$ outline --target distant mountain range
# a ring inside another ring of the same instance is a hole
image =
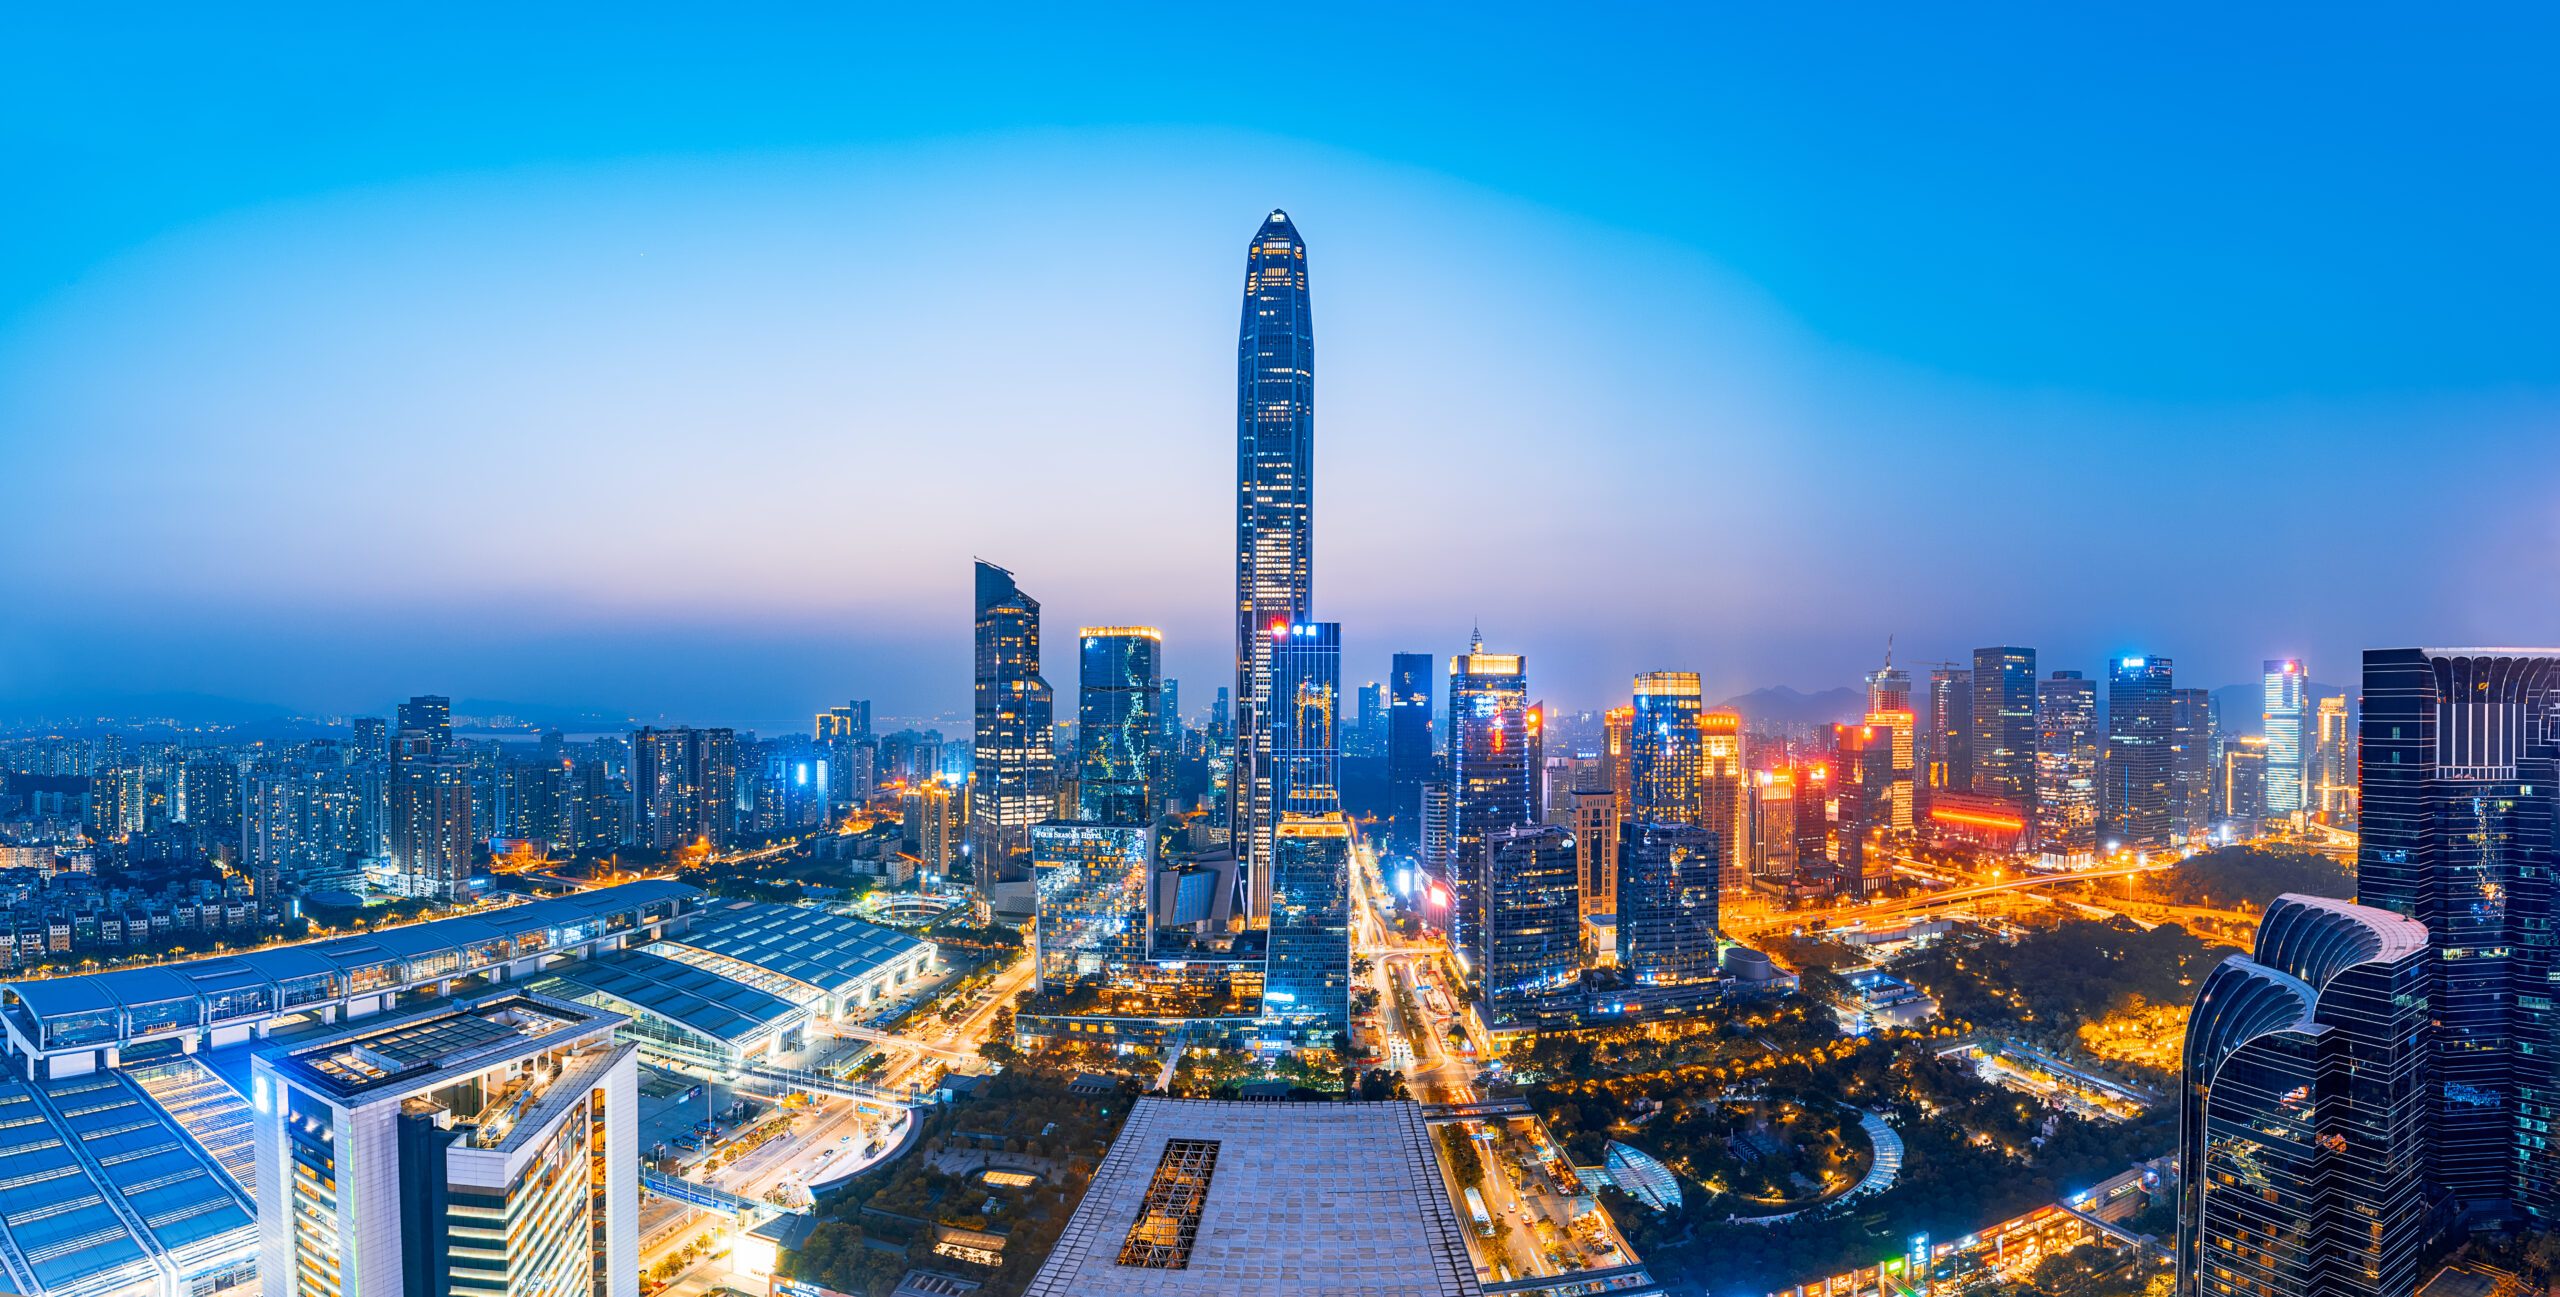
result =
[[[1865,695],[1861,688],[1839,687],[1808,694],[1787,686],[1763,688],[1725,700],[1720,706],[1734,710],[1752,722],[1809,725],[1851,722],[1864,715]]]

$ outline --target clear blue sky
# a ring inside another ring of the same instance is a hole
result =
[[[2551,639],[2560,217],[2550,10],[1908,9],[1203,8],[1071,15],[1049,7],[896,13],[270,9],[65,25],[20,12],[0,35],[0,474],[14,489],[0,525],[0,699],[188,691],[354,711],[418,689],[755,723],[860,693],[895,713],[962,704],[967,557],[1003,561],[1050,604],[1056,682],[1075,621],[1161,623],[1194,704],[1222,670],[1236,263],[1263,210],[1289,207],[1312,246],[1318,332],[1319,612],[1340,618],[1362,679],[1396,649],[1456,650],[1475,619],[1565,706],[1599,705],[1636,669],[1697,668],[1720,688],[1846,683],[1896,633],[1909,658],[2022,642],[2083,670],[2126,648],[2178,657],[2183,683],[2227,684],[2276,655],[2343,683],[2366,644]]]

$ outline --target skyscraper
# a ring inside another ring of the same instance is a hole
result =
[[[423,731],[431,741],[433,751],[440,754],[451,746],[450,698],[443,696],[426,695],[413,697],[397,709],[398,729]]]
[[[2306,737],[2310,718],[2307,679],[2299,660],[2269,660],[2262,662],[2262,731],[2267,741],[2266,797],[2268,817],[2282,821],[2302,814],[2309,805]]]
[[[1451,823],[1451,881],[1456,891],[1452,924],[1453,948],[1472,952],[1484,897],[1477,881],[1482,877],[1486,844],[1494,831],[1534,821],[1527,759],[1525,658],[1484,653],[1480,636],[1474,640],[1469,653],[1451,658],[1449,683]]]
[[[1386,687],[1382,682],[1373,681],[1359,686],[1357,691],[1358,713],[1355,727],[1356,739],[1345,745],[1347,750],[1362,757],[1382,757],[1385,753],[1387,704]]]
[[[1928,711],[1925,725],[1929,766],[1925,788],[1970,792],[1973,788],[1971,671],[1967,669],[1941,666],[1931,671]]]
[[[1031,826],[1027,832],[1040,914],[1035,930],[1038,979],[1042,990],[1055,993],[1085,977],[1134,966],[1147,956],[1149,884],[1153,871],[1153,833],[1150,826],[1054,820]]]
[[[1340,810],[1339,758],[1340,634],[1339,623],[1302,623],[1273,629],[1268,723],[1272,803],[1278,816],[1321,816]],[[1267,890],[1258,897],[1256,913],[1267,911]]]
[[[2362,796],[2357,867],[2358,900],[2421,921],[2439,958],[2429,1001],[2437,1023],[2430,1175],[2465,1210],[2520,1211],[2548,1221],[2560,1207],[2543,1127],[2560,1095],[2551,980],[2555,972],[2553,808],[2560,783],[2560,735],[2549,720],[2560,697],[2560,649],[2387,649],[2364,652],[2359,748]]]
[[[715,847],[726,845],[735,831],[738,772],[735,731],[723,728],[713,729],[645,727],[631,735],[631,825],[636,840],[664,851],[702,842]]]
[[[424,755],[396,764],[390,794],[393,863],[403,895],[449,901],[459,898],[469,882],[473,857],[473,791],[467,767],[451,757]]]
[[[1420,853],[1422,788],[1431,778],[1434,757],[1431,730],[1433,657],[1422,653],[1394,653],[1390,672],[1386,748],[1391,804],[1390,842],[1395,850],[1409,855]]]
[[[2083,860],[2094,854],[2097,838],[2099,736],[2097,730],[2095,683],[2076,671],[2057,671],[2038,685],[2037,794],[2033,820],[2035,840],[2045,856]]]
[[[1580,895],[1582,912],[1586,915],[1614,915],[1616,902],[1617,847],[1622,816],[1616,794],[1603,790],[1590,790],[1571,793],[1571,823],[1577,860],[1581,871]]]
[[[1283,1023],[1294,1041],[1303,1046],[1332,1047],[1338,1034],[1348,1032],[1351,949],[1349,925],[1351,827],[1339,812],[1316,815],[1287,814],[1275,828],[1264,998],[1264,1017]]]
[[[2202,980],[2184,1043],[2179,1160],[2178,1291],[2210,1297],[2404,1297],[2416,1290],[2421,1247],[2428,1235],[2424,1148],[2431,1075],[2427,997],[2433,965],[2426,928],[2402,915],[2336,900],[2287,894],[2270,904],[2259,925],[2255,957],[2229,956]]]
[[[975,741],[969,817],[972,864],[981,898],[991,898],[994,883],[1022,880],[1030,875],[1019,859],[1027,850],[1029,826],[1054,815],[1057,778],[1053,748],[1053,691],[1040,672],[1040,603],[1020,591],[1010,572],[979,560],[975,565]]]
[[[2127,656],[2115,660],[2110,675],[2103,809],[2105,846],[2141,852],[2166,848],[2176,840],[2169,802],[2174,760],[2171,719],[2172,663],[2167,657]]]
[[[1735,711],[1721,709],[1703,712],[1699,719],[1701,753],[1698,782],[1700,811],[1696,822],[1717,832],[1724,858],[1721,885],[1727,895],[1740,895],[1748,891],[1750,876],[1750,804],[1742,717]],[[1899,714],[1906,722],[1901,731],[1903,810],[1909,809],[1910,733],[1907,712]]]
[[[1638,674],[1633,681],[1633,709],[1626,754],[1632,798],[1626,818],[1648,822],[1700,823],[1699,781],[1702,756],[1700,717],[1703,707],[1699,677],[1694,673],[1661,671]]]
[[[1713,981],[1717,965],[1718,896],[1723,852],[1715,831],[1684,823],[1648,823],[1630,820],[1623,826],[1619,850],[1616,940],[1618,961],[1628,981],[1641,988],[1693,986]]]
[[[1972,792],[2004,799],[2023,809],[2032,807],[2035,739],[2035,649],[2018,647],[1977,648],[1970,683]]]
[[[1560,826],[1523,824],[1490,832],[1486,841],[1482,917],[1470,958],[1481,987],[1485,1024],[1495,1031],[1533,1026],[1556,1010],[1555,996],[1576,986],[1581,965],[1579,883],[1573,836]]]
[[[1159,760],[1160,691],[1162,647],[1159,632],[1149,627],[1099,626],[1080,631],[1079,676],[1078,777],[1079,819],[1105,825],[1152,826],[1160,810],[1164,779]]]
[[[1253,915],[1266,914],[1269,892],[1266,870],[1270,825],[1275,822],[1271,753],[1274,702],[1271,691],[1272,628],[1313,623],[1313,552],[1312,325],[1305,246],[1285,212],[1273,211],[1248,246],[1239,345],[1237,410],[1236,779],[1234,838],[1254,900]]]
[[[2315,716],[2316,724],[2311,766],[2312,800],[2310,807],[2322,824],[2350,828],[2356,823],[2357,778],[2354,763],[2354,738],[2349,721],[2348,701],[2342,694],[2319,698]]]
[[[2210,831],[2219,759],[2211,691],[2200,688],[2178,688],[2171,691],[2171,719],[2172,761],[2171,816],[2175,834],[2195,839]]]

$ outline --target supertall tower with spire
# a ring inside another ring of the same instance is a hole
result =
[[[1272,648],[1294,626],[1313,622],[1313,544],[1312,329],[1305,246],[1286,213],[1274,210],[1249,245],[1243,297],[1238,375],[1236,772],[1232,821],[1247,912],[1258,924],[1269,912],[1271,831],[1277,819],[1274,797]]]

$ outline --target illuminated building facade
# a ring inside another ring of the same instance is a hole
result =
[[[2172,690],[2170,700],[2173,759],[2171,798],[2171,816],[2176,834],[2193,841],[2210,832],[2215,798],[2214,787],[2219,775],[2221,746],[2216,724],[2218,711],[2207,688],[2180,688]]]
[[[2289,894],[2278,897],[2261,918],[2254,957],[2229,956],[2204,978],[2191,1013],[2184,1048],[2179,1157],[2178,1291],[2208,1297],[2405,1297],[2418,1289],[2421,1250],[2430,1235],[2426,1172],[2427,1115],[2432,1087],[2428,994],[2434,966],[2427,928],[2403,915],[2342,901]]]
[[[2546,1128],[2560,1095],[2551,982],[2555,972],[2553,807],[2560,776],[2560,736],[2550,718],[2560,698],[2560,649],[2373,649],[2364,653],[2359,744],[2362,794],[2357,867],[2358,900],[2423,922],[2439,960],[2428,1001],[2438,1025],[2429,1176],[2465,1210],[2519,1212],[2548,1223],[2560,1209]]]
[[[2165,849],[2176,841],[2169,803],[2173,769],[2171,710],[2173,676],[2170,658],[2135,655],[2115,659],[2110,674],[2103,808],[2103,847],[2140,852]]]
[[[1581,872],[1580,907],[1585,916],[1615,914],[1617,847],[1623,817],[1615,794],[1600,789],[1570,793],[1571,806],[1569,823]]]
[[[2264,783],[2266,744],[2262,735],[2237,736],[2223,746],[2224,759],[2217,788],[2217,821],[2227,840],[2240,840],[2257,836],[2265,816]]]
[[[1633,805],[1634,785],[1631,747],[1635,718],[1634,708],[1630,706],[1605,710],[1603,718],[1603,743],[1601,755],[1604,785],[1616,796],[1622,809]]]
[[[1742,716],[1728,709],[1703,712],[1700,718],[1701,752],[1699,783],[1700,823],[1717,831],[1724,846],[1724,875],[1722,885],[1727,893],[1737,895],[1748,890],[1750,871],[1750,798]]]
[[[1885,664],[1878,670],[1868,673],[1865,679],[1867,694],[1867,713],[1888,711],[1911,712],[1911,679],[1908,671],[1892,666],[1889,648]]]
[[[1272,692],[1271,652],[1280,645],[1270,631],[1313,622],[1313,362],[1312,325],[1305,246],[1285,211],[1273,211],[1250,242],[1245,271],[1239,344],[1237,408],[1236,665],[1234,838],[1257,917],[1268,910],[1267,848],[1276,813],[1271,759],[1277,710]]]
[[[1618,885],[1617,960],[1627,979],[1638,987],[1682,986],[1711,981],[1716,975],[1722,845],[1714,831],[1686,823],[1650,823],[1630,820],[1622,829]]]
[[[1970,683],[1972,791],[2025,806],[2033,804],[2036,654],[2034,649],[2010,646],[1976,649]]]
[[[2033,840],[2045,857],[2085,861],[2093,856],[2097,842],[2099,741],[2095,684],[2076,671],[2057,671],[2038,685],[2037,780]]]
[[[1040,603],[1022,592],[1009,571],[981,561],[975,564],[974,764],[970,784],[970,854],[981,899],[989,898],[994,883],[1026,879],[1029,826],[1055,816],[1057,771],[1053,745],[1054,701],[1052,688],[1041,674]]]
[[[1940,788],[1967,793],[1973,788],[1972,736],[1972,673],[1969,669],[1943,666],[1931,671],[1926,730],[1929,736],[1927,790],[1933,793]]]
[[[1337,1036],[1348,1032],[1351,949],[1349,925],[1351,828],[1342,813],[1330,812],[1319,815],[1288,815],[1275,827],[1270,918],[1264,988],[1264,1017],[1284,1026],[1290,1040],[1304,1047],[1334,1048]]]
[[[1907,710],[1870,711],[1861,723],[1882,745],[1882,769],[1869,791],[1876,805],[1872,825],[1908,833],[1915,826],[1914,769],[1916,761],[1914,723],[1916,718]]]
[[[1577,989],[1581,963],[1581,913],[1575,839],[1562,826],[1522,824],[1489,833],[1480,888],[1484,902],[1471,959],[1486,1024],[1492,1030],[1527,1027],[1569,1012],[1570,993]]]
[[[447,901],[458,899],[468,887],[474,853],[472,784],[469,769],[462,761],[447,756],[421,756],[395,763],[389,795],[394,886],[405,896]]]
[[[1633,711],[1626,748],[1631,796],[1628,818],[1651,822],[1700,822],[1699,780],[1702,758],[1700,716],[1703,706],[1699,676],[1688,672],[1650,672],[1637,675],[1633,683]]]
[[[2307,810],[2309,803],[2307,730],[2311,719],[2307,677],[2299,660],[2267,660],[2262,663],[2262,732],[2266,740],[2266,805],[2269,818],[2279,820],[2295,819]]]
[[[1085,977],[1126,969],[1148,957],[1149,880],[1153,872],[1154,834],[1150,826],[1054,820],[1031,826],[1029,840],[1038,908],[1035,939],[1038,977],[1043,992],[1056,992]]]
[[[1095,823],[1151,826],[1159,815],[1167,781],[1160,754],[1162,644],[1159,632],[1147,627],[1105,626],[1080,630],[1077,818]]]
[[[1323,816],[1340,810],[1340,628],[1338,623],[1304,623],[1271,629],[1271,694],[1267,725],[1271,795],[1279,816]]]
[[[639,1233],[638,1046],[613,1039],[625,1017],[548,997],[512,991],[340,1024],[254,1055],[249,1085],[256,1157],[258,1284],[265,1297],[350,1297],[408,1293],[543,1297],[636,1297],[640,1289]]]
[[[2354,758],[2355,743],[2347,700],[2342,694],[2320,698],[2315,711],[2315,734],[2311,762],[2312,798],[2311,809],[2323,825],[2351,828],[2357,823],[2357,777]]]
[[[1479,636],[1467,654],[1453,657],[1449,666],[1451,881],[1456,891],[1451,934],[1454,950],[1474,951],[1483,900],[1476,882],[1482,876],[1486,843],[1495,831],[1534,821],[1528,759],[1525,657],[1485,653]]]
[[[1792,878],[1796,861],[1797,771],[1790,769],[1758,772],[1754,777],[1753,852],[1753,874],[1765,879]]]
[[[2006,852],[2023,845],[2029,826],[2029,810],[2005,799],[1950,791],[1933,800],[1930,812],[1930,830],[1932,839],[1966,843],[1988,850]]]
[[[736,830],[740,764],[734,730],[646,727],[631,734],[630,780],[633,829],[642,842],[661,851],[704,842],[716,848],[728,845]],[[407,759],[395,759],[395,769]]]
[[[1395,851],[1418,856],[1422,845],[1422,802],[1424,786],[1431,782],[1435,758],[1431,724],[1433,655],[1416,653],[1396,653],[1391,660],[1386,746],[1391,803],[1390,844]]]

